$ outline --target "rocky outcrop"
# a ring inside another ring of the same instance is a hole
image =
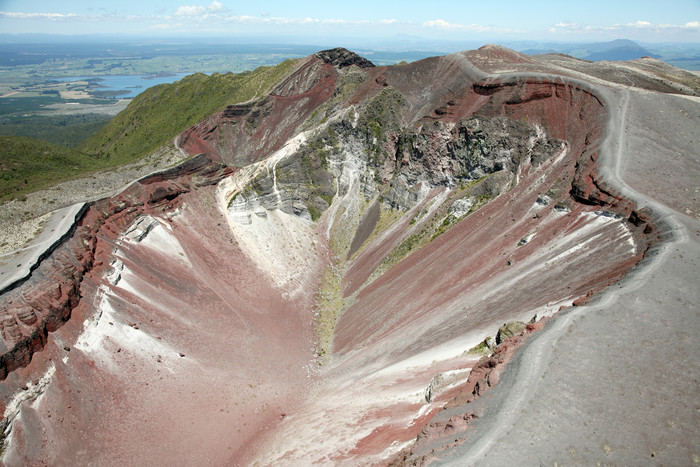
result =
[[[496,336],[496,343],[500,345],[502,343],[516,335],[520,333],[526,328],[526,323],[519,321],[514,321],[507,323],[500,327]]]
[[[538,166],[561,150],[562,142],[537,135],[537,129],[524,123],[502,118],[471,117],[460,121],[455,125],[431,125],[416,131],[405,129],[390,132],[386,128],[378,130],[387,141],[378,140],[376,135],[369,135],[361,123],[353,128],[349,117],[333,124],[302,147],[295,157],[282,158],[272,169],[263,171],[229,202],[229,212],[242,223],[248,223],[251,215],[265,216],[263,211],[275,209],[315,221],[329,207],[335,195],[344,196],[347,190],[336,182],[343,177],[343,165],[348,158],[347,148],[359,149],[362,169],[346,176],[359,177],[362,194],[368,201],[381,191],[383,205],[406,212],[424,200],[430,190],[437,187],[453,188],[482,181],[468,199],[457,199],[453,212],[455,218],[463,217],[469,210],[468,206],[460,215],[459,206],[474,205],[474,199],[492,199],[504,192],[512,184],[521,165],[525,163]],[[391,127],[387,120],[382,119],[384,127]],[[360,122],[369,118],[365,115],[360,116]]]
[[[532,163],[535,168],[561,150],[561,141],[537,136],[537,129],[523,122],[502,118],[469,117],[449,126],[436,125],[424,126],[419,133],[406,132],[397,136],[395,146],[395,175],[383,197],[394,207],[406,209],[422,199],[411,199],[410,188],[420,182],[430,187],[444,186],[451,188],[458,185],[471,183],[493,175],[485,184],[482,195],[494,198],[503,192],[511,182],[522,163]]]
[[[315,54],[315,56],[319,58],[326,63],[338,68],[343,68],[354,65],[360,68],[369,68],[374,67],[374,64],[370,61],[344,48],[336,48],[333,49],[322,51]]]

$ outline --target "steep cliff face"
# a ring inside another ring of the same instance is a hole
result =
[[[76,225],[74,234],[32,273],[27,281],[2,297],[1,392],[5,406],[6,462],[152,463],[201,461],[204,455],[213,463],[295,464],[317,462],[375,463],[389,459],[414,441],[431,417],[460,392],[483,392],[489,381],[484,368],[490,365],[471,349],[509,320],[534,321],[585,300],[619,279],[644,256],[657,234],[651,216],[604,184],[596,169],[611,105],[588,84],[566,76],[523,74],[495,76],[487,66],[531,67],[532,59],[498,47],[392,67],[377,67],[346,50],[325,51],[305,59],[265,99],[234,105],[190,128],[179,137],[181,147],[197,156],[172,170],[141,179],[116,196],[92,204]],[[409,450],[396,459],[410,459]]]

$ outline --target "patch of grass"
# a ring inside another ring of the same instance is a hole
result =
[[[330,126],[327,129],[326,134],[327,132],[328,141],[331,145],[334,150],[338,150],[339,148],[339,136],[336,130]]]
[[[398,246],[391,251],[374,271],[368,281],[370,281],[386,272],[393,266],[411,254],[415,250],[419,249],[431,241],[431,226],[428,225],[416,233],[410,235],[400,242]]]
[[[307,207],[308,210],[313,222],[316,222],[321,216],[323,212],[318,209],[311,204],[310,203]]]
[[[311,173],[312,172],[319,169],[326,170],[328,169],[328,158],[330,154],[327,148],[325,139],[321,138],[316,138],[306,143],[307,144],[300,149],[302,167],[305,171],[310,179],[314,178]]]
[[[25,194],[45,188],[99,169],[102,165],[102,161],[69,148],[30,138],[19,136],[0,136],[0,203],[15,197],[22,199]]]
[[[400,118],[400,109],[408,103],[401,93],[390,87],[386,87],[370,100],[359,118],[357,128],[364,133],[367,140],[371,141],[375,138],[379,142],[392,131],[398,129]]]
[[[446,231],[460,219],[453,215],[447,215],[439,225],[433,234],[431,240],[436,238]]]
[[[387,256],[372,274],[369,281],[385,272],[393,266],[411,254],[434,240],[457,223],[482,207],[489,202],[492,198],[488,193],[473,197],[475,201],[466,214],[458,217],[447,213],[448,205],[452,203],[447,201],[433,213],[421,230],[410,235],[400,242],[398,246],[393,250]],[[460,192],[478,186],[479,182],[487,177],[484,177],[478,181],[471,183],[466,188],[457,188]],[[410,220],[409,225],[415,224],[424,214],[419,213]]]
[[[78,114],[76,115],[7,117],[0,119],[0,135],[9,135],[29,137],[68,147],[73,148],[88,138],[109,122],[113,117],[101,114]]]
[[[316,299],[316,331],[318,340],[316,352],[319,366],[327,363],[330,356],[335,327],[339,319],[346,307],[346,303],[342,296],[342,268],[331,266],[323,273]]]
[[[487,353],[491,350],[490,349],[486,343],[486,338],[485,340],[468,350],[468,353],[473,354],[483,354]]]
[[[475,198],[474,204],[469,209],[466,214],[458,217],[454,215],[450,214],[445,217],[442,222],[438,225],[433,234],[431,240],[435,239],[448,230],[455,224],[482,207],[493,197],[487,194],[483,194]]]
[[[21,114],[36,112],[43,110],[47,105],[58,104],[63,102],[59,96],[51,95],[43,95],[39,94],[35,95],[28,95],[24,94],[7,97],[0,99],[0,115]]]

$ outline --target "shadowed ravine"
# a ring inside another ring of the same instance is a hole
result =
[[[378,67],[341,48],[305,58],[263,99],[229,107],[182,133],[177,143],[195,157],[172,169],[138,180],[120,193],[89,205],[70,236],[37,266],[28,279],[2,296],[1,399],[4,405],[5,464],[81,464],[270,465],[427,463],[465,441],[474,412],[463,407],[494,387],[518,346],[566,309],[581,306],[626,276],[662,238],[658,216],[622,193],[601,170],[620,101],[604,82],[575,70],[488,45],[482,49],[390,67]],[[512,320],[530,324],[510,337],[499,335],[499,347],[477,346]]]

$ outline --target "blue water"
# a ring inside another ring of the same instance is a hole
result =
[[[117,98],[132,98],[148,88],[159,84],[170,83],[181,79],[190,73],[177,73],[170,76],[134,75],[95,76],[55,78],[55,81],[67,82],[78,81],[97,80],[97,85],[96,89],[102,91],[121,91]]]

